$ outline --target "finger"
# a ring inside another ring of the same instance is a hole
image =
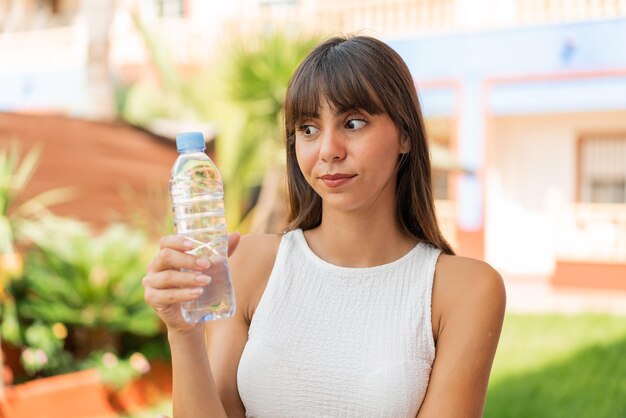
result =
[[[203,287],[193,287],[195,288],[173,289],[163,289],[149,288],[145,290],[144,297],[145,301],[155,309],[160,309],[172,305],[195,300],[201,296],[203,292]]]
[[[207,275],[196,272],[184,272],[169,270],[149,274],[142,279],[143,288],[167,289],[174,288],[189,288],[208,285],[211,281],[211,277]]]
[[[188,251],[194,248],[198,245],[190,240],[182,236],[172,235],[161,238],[160,243],[161,248],[169,248],[184,252]],[[228,256],[230,256],[235,250],[238,245],[241,236],[238,232],[234,232],[228,236]]]
[[[205,258],[199,258],[171,248],[169,247],[165,247],[160,250],[148,267],[148,272],[157,272],[167,270],[178,270],[183,269],[200,271],[206,269],[210,266],[210,262]]]
[[[228,257],[229,257],[233,254],[237,247],[239,243],[241,236],[238,232],[233,232],[235,233],[230,234],[228,238]]]
[[[169,236],[162,237],[160,241],[160,248],[170,248],[178,251],[185,252],[198,246],[190,240],[183,236],[173,235],[167,235]]]

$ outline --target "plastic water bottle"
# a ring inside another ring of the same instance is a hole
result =
[[[182,317],[188,322],[193,323],[231,317],[235,310],[235,299],[227,260],[228,240],[224,208],[222,179],[215,165],[205,153],[205,143],[203,134],[198,132],[190,132],[177,135],[176,142],[179,155],[172,168],[170,182],[170,194],[176,232],[197,245],[186,253],[208,258],[212,265],[202,273],[211,277],[211,281],[205,288],[199,299],[181,304]]]

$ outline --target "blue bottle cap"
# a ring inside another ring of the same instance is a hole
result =
[[[206,150],[205,142],[203,134],[200,132],[186,132],[184,133],[177,134],[176,138],[176,142],[177,150],[180,152],[192,150]]]

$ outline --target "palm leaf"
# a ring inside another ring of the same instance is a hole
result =
[[[62,188],[44,191],[30,198],[23,203],[19,203],[20,197],[28,185],[35,171],[42,153],[42,146],[34,145],[26,154],[22,155],[18,144],[14,141],[0,152],[0,230],[2,234],[0,240],[0,253],[10,253],[14,251],[15,240],[22,239],[24,230],[37,229],[32,224],[38,222],[36,218],[44,214],[48,214],[48,208],[53,205],[68,201],[75,196],[75,190],[71,188]]]
[[[284,163],[281,122],[282,108],[289,78],[299,63],[318,41],[316,37],[304,39],[290,37],[279,31],[266,35],[259,36],[254,42],[242,42],[231,46],[231,59],[226,71],[227,95],[243,118],[240,125],[232,123],[228,126],[231,132],[224,132],[221,138],[222,143],[217,148],[219,161],[225,177],[227,206],[229,213],[229,222],[233,221],[237,224],[241,217],[241,211],[234,215],[232,205],[249,195],[251,189],[260,185],[267,169]]]
[[[49,214],[48,208],[54,205],[66,202],[77,196],[78,189],[75,187],[64,187],[45,191],[44,191],[29,199],[18,207],[14,212],[14,214],[22,218],[35,216],[42,213]]]
[[[18,193],[22,191],[28,183],[34,173],[40,158],[42,151],[41,145],[34,145],[24,157],[23,157],[18,169],[13,176],[11,184],[11,189],[12,193]],[[12,150],[14,158],[17,160],[19,157],[19,149],[16,145]]]

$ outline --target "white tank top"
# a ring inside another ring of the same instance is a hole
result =
[[[250,325],[248,339],[240,360],[238,371],[238,389],[248,417],[386,417],[415,417],[424,398],[435,354],[431,317],[431,297],[435,266],[440,250],[421,242],[400,259],[384,265],[367,268],[350,268],[333,265],[317,257],[310,249],[301,230],[293,230],[282,237],[273,269]]]

